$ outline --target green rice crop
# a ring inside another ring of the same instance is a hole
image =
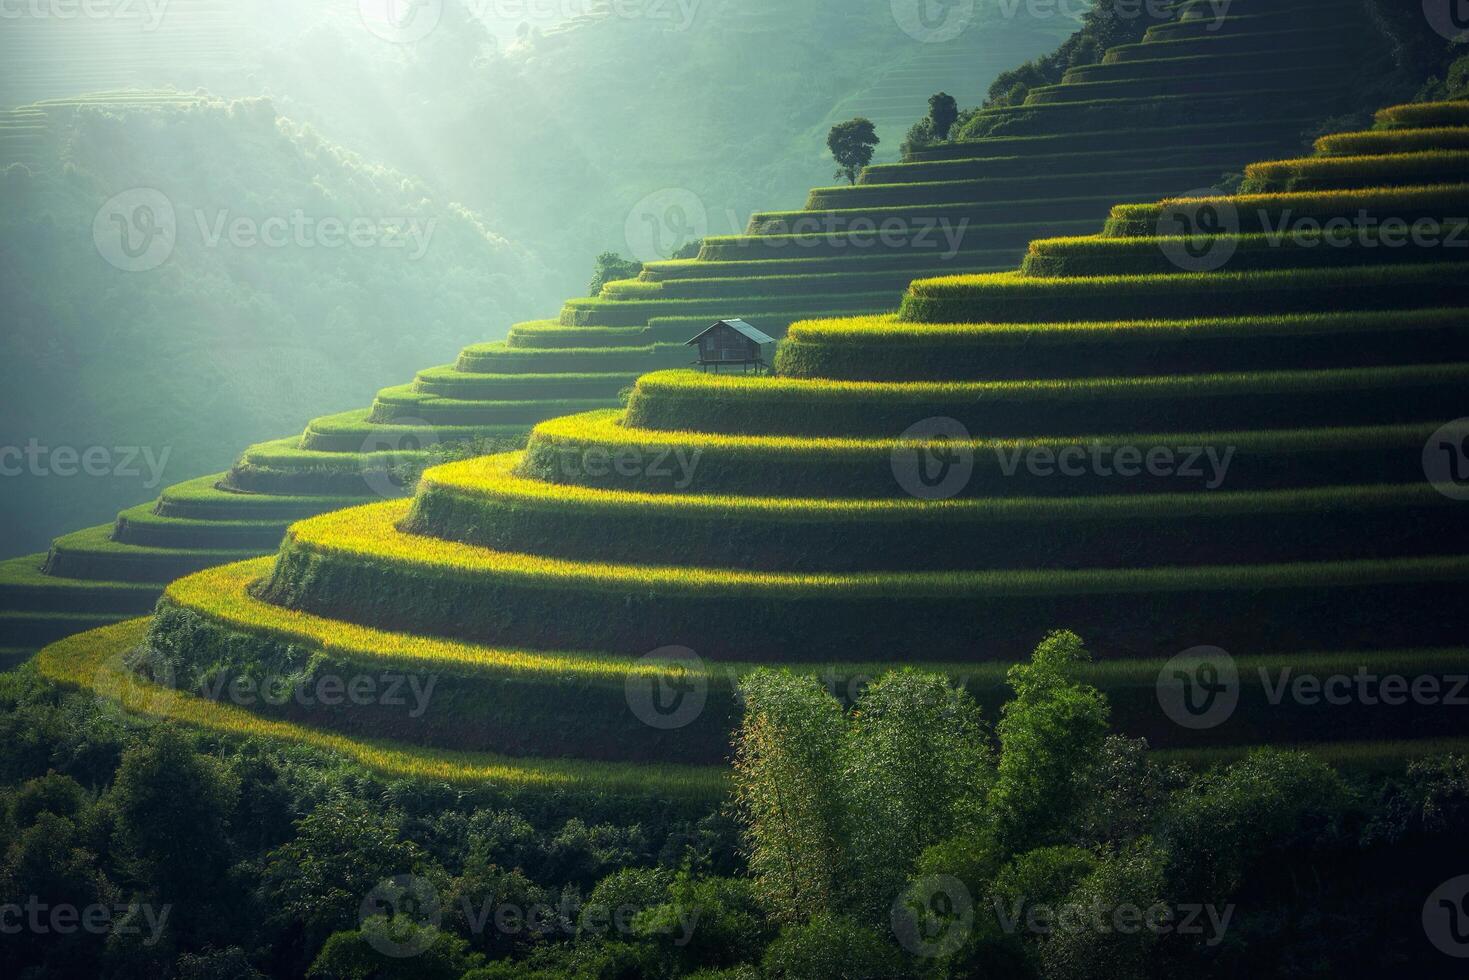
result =
[[[289,523],[289,519],[206,519],[162,516],[155,513],[153,504],[144,504],[119,512],[113,537],[118,543],[173,548],[205,547],[226,550],[263,547],[275,548]]]
[[[44,568],[45,574],[70,578],[115,581],[161,583],[208,566],[255,556],[270,549],[275,545],[244,549],[168,548],[125,544],[112,540],[114,525],[103,525],[62,536],[53,542]]]
[[[1156,203],[1119,205],[1113,208],[1103,233],[1109,237],[1144,237],[1156,234],[1160,219],[1182,207],[1192,209],[1208,204],[1232,210],[1239,223],[1238,231],[1245,234],[1266,232],[1278,225],[1284,212],[1298,225],[1303,218],[1322,222],[1337,218],[1356,219],[1362,211],[1379,219],[1394,218],[1410,222],[1422,218],[1436,219],[1461,218],[1469,213],[1469,182],[1450,185],[1392,188],[1364,188],[1345,190],[1280,192],[1213,197],[1168,198]]]
[[[802,573],[576,562],[482,548],[402,533],[397,527],[409,502],[396,501],[315,518],[294,526],[259,597],[288,607],[381,628],[508,644],[636,653],[677,639],[713,659],[798,660],[813,647],[856,650],[859,656],[893,656],[920,635],[932,658],[983,648],[982,660],[1021,655],[1038,616],[1100,629],[1110,616],[1123,616],[1131,627],[1177,621],[1188,610],[1206,609],[1222,643],[1273,651],[1302,642],[1308,628],[1324,643],[1346,642],[1363,621],[1377,622],[1392,609],[1382,642],[1443,643],[1451,625],[1425,613],[1464,586],[1469,560],[1461,556],[1234,566],[1105,569]],[[1152,627],[1125,640],[1108,636],[1122,654],[1152,648]],[[1286,614],[1314,595],[1324,622],[1301,623]]]
[[[804,304],[808,296],[817,295],[839,302],[835,297],[850,294],[876,295],[882,289],[901,291],[915,275],[899,270],[849,273],[841,272],[804,275],[770,275],[741,278],[708,278],[650,282],[635,280],[607,283],[601,297],[608,300],[677,300],[701,298],[719,299],[738,304],[744,302],[744,296],[795,296]],[[946,261],[936,256],[929,267],[943,270]]]
[[[1420,221],[1411,226],[1322,229],[1308,228],[1280,234],[1217,234],[1209,237],[1209,249],[1229,248],[1224,267],[1236,271],[1421,263],[1426,261],[1469,262],[1469,217],[1446,221]],[[1075,238],[1042,239],[1033,241],[1019,271],[1028,276],[1041,277],[1137,275],[1182,272],[1176,258],[1191,240],[1178,237],[1110,237],[1098,235]]]
[[[228,474],[215,474],[176,484],[164,490],[155,506],[157,513],[162,516],[218,521],[245,520],[275,520],[290,521],[314,515],[323,511],[362,502],[362,496],[275,495],[237,492],[221,489],[219,485]]]
[[[41,651],[35,659],[37,670],[59,684],[115,697],[123,709],[242,738],[264,738],[299,744],[339,755],[384,775],[462,784],[497,784],[509,790],[532,792],[587,792],[718,800],[726,791],[726,776],[720,768],[578,762],[570,760],[513,758],[491,754],[420,748],[408,744],[350,737],[284,721],[261,718],[241,708],[199,698],[131,677],[122,662],[126,653],[145,637],[147,621],[135,620],[68,638]]]
[[[1454,305],[1465,298],[1464,270],[1458,262],[1371,267],[1055,278],[1026,277],[1017,272],[960,276],[913,282],[900,310],[900,319],[921,322],[1024,322],[1186,316],[1203,307],[1222,316],[1404,308]]]
[[[1228,95],[1272,90],[1278,94],[1331,90],[1333,83],[1318,72],[1303,70],[1300,66],[1285,69],[1176,74],[1132,79],[1071,82],[1031,89],[1025,104],[1029,106],[1048,104],[1071,104],[1092,101],[1187,95]]]
[[[930,445],[926,441],[852,437],[817,438],[770,435],[733,435],[632,429],[619,424],[619,412],[599,412],[545,421],[534,429],[521,470],[525,476],[556,482],[634,491],[746,494],[768,496],[894,497],[905,494],[891,470],[894,449]],[[1079,445],[1232,447],[1234,454],[1229,489],[1266,489],[1326,482],[1404,482],[1421,478],[1421,452],[1426,437],[1442,423],[1225,432],[1114,433],[1105,435],[933,442],[934,449],[965,449],[972,453],[975,469],[962,491],[967,496],[1046,496],[1146,488],[1157,493],[1205,489],[1201,480],[1132,481],[1139,485],[1130,489],[1103,477],[1057,480],[1005,468],[1003,461],[1022,453],[1070,450]],[[611,466],[612,460],[629,457],[649,464],[630,468]],[[1319,467],[1323,460],[1331,461],[1331,479]],[[606,460],[605,466],[584,466],[588,459]]]
[[[1117,202],[1118,195],[1110,195],[1047,199],[1029,199],[978,203],[890,206],[818,211],[759,212],[752,216],[748,235],[799,235],[806,230],[838,231],[844,227],[864,229],[876,238],[885,222],[897,232],[888,232],[907,241],[927,228],[935,243],[931,246],[937,253],[946,247],[942,225],[935,224],[946,219],[955,223],[966,220],[977,223],[1008,219],[1011,223],[1062,220],[1084,220],[1077,217],[1094,213],[1099,222]]]
[[[549,483],[516,475],[521,454],[505,454],[428,470],[401,530],[495,549],[577,560],[603,559],[632,564],[695,564],[796,571],[1057,567],[1222,563],[1447,553],[1459,546],[1461,536],[1444,526],[1452,502],[1426,483],[1225,493],[1120,494],[1079,496],[957,498],[943,501],[631,492]],[[1121,537],[1130,543],[1124,551],[1111,546]]]
[[[546,374],[566,370],[574,373],[627,371],[640,372],[652,366],[686,362],[689,355],[682,344],[655,344],[634,348],[610,348],[586,347],[533,350],[512,350],[502,342],[467,348],[460,356],[455,368],[466,373],[509,373]]]
[[[1108,174],[1141,170],[1176,170],[1182,167],[1210,169],[1216,174],[1238,166],[1241,160],[1254,159],[1279,149],[1278,140],[1243,145],[1219,144],[1165,148],[1131,148],[985,157],[875,165],[865,171],[859,185],[953,181],[1000,177],[1021,177],[1033,175],[1039,170],[1060,175],[1084,173]]]
[[[808,211],[814,211],[958,203],[1016,202],[1037,198],[1087,198],[1102,194],[1125,195],[1153,191],[1161,187],[1187,186],[1214,179],[1219,173],[1217,164],[1204,161],[1166,169],[1155,169],[1143,164],[1136,167],[1077,172],[1073,174],[1033,173],[1022,176],[890,184],[862,184],[844,187],[820,187],[810,191],[806,206]]]
[[[1459,359],[1469,342],[1469,319],[1461,308],[1377,312],[1356,312],[1162,320],[925,324],[907,323],[890,316],[798,321],[776,354],[776,369],[782,375],[859,380],[954,380],[1033,377],[1103,377],[1163,370],[1220,370],[1432,363]]]
[[[1375,116],[1376,123],[1382,128],[1428,128],[1448,126],[1458,127],[1469,126],[1469,100],[1406,104],[1388,107],[1378,111]]]
[[[725,433],[825,436],[894,435],[921,418],[951,418],[985,436],[1079,435],[1118,430],[1127,426],[1187,429],[1205,427],[1259,428],[1375,424],[1451,417],[1469,380],[1469,363],[1303,370],[961,382],[883,382],[759,377],[683,371],[659,372],[641,377],[628,405],[625,424],[633,428]]]
[[[1346,157],[1367,155],[1411,153],[1438,150],[1469,150],[1469,123],[1462,127],[1437,127],[1417,129],[1378,130],[1334,134],[1321,137],[1315,141],[1314,148],[1317,153],[1334,157],[1341,156]]]
[[[569,300],[561,312],[561,322],[567,326],[644,326],[652,316],[707,316],[711,322],[722,317],[747,313],[775,315],[792,314],[793,319],[801,314],[829,310],[874,312],[893,308],[899,289],[877,293],[850,293],[833,295],[765,296],[733,296],[729,298],[675,299],[649,301],[597,299]],[[737,305],[739,313],[731,313],[731,305]]]
[[[1462,181],[1469,170],[1469,151],[1434,150],[1373,155],[1311,157],[1249,164],[1245,170],[1246,179],[1241,189],[1242,194],[1368,186],[1374,187],[1426,185],[1436,183],[1450,184]]]
[[[141,613],[150,610],[160,592],[154,583],[132,581],[104,581],[47,575],[42,570],[48,555],[42,553],[0,561],[0,606],[6,617],[15,612]]]

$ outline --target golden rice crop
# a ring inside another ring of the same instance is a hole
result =
[[[138,679],[125,671],[121,657],[144,638],[147,620],[133,620],[74,636],[44,649],[34,660],[42,675],[64,685],[114,696],[124,709],[229,735],[287,741],[338,754],[384,775],[462,783],[490,783],[520,790],[570,791],[585,790],[645,795],[660,794],[716,800],[726,793],[726,772],[714,767],[583,762],[571,760],[535,760],[484,753],[429,749],[381,740],[358,739],[293,723],[263,718],[238,707],[201,698]]]

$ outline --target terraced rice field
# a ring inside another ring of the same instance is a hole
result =
[[[37,645],[75,630],[78,614],[118,616],[144,610],[172,576],[274,549],[292,520],[402,493],[435,444],[472,443],[484,451],[519,448],[532,427],[548,418],[621,407],[620,394],[647,371],[686,365],[685,340],[719,317],[741,316],[775,336],[793,322],[815,316],[873,316],[895,310],[909,282],[929,276],[1012,268],[1032,238],[1097,231],[1112,204],[1193,188],[1295,139],[1303,120],[1331,112],[1332,105],[1290,85],[1275,96],[1279,113],[1257,120],[1252,100],[1230,96],[1241,79],[1230,79],[1209,109],[1221,123],[1189,123],[1202,109],[1181,102],[1161,115],[1146,94],[1113,105],[1119,129],[1054,128],[1032,138],[987,138],[935,148],[916,161],[870,167],[854,188],[816,188],[805,211],[756,215],[746,235],[708,239],[698,259],[650,263],[636,281],[609,283],[600,297],[569,300],[557,316],[513,326],[505,339],[466,346],[455,363],[425,369],[409,382],[382,390],[371,407],[311,420],[301,434],[249,447],[231,470],[170,488],[152,505],[120,513],[116,524],[62,537],[50,555],[28,555],[0,571],[0,628]],[[932,90],[982,91],[997,72],[1056,44],[1057,20],[1016,18],[982,25],[945,44],[912,44],[914,55],[877,78],[870,93],[911,105],[905,124],[919,117]],[[0,118],[0,150],[26,160],[43,151],[44,120],[89,104],[133,104],[195,97],[135,91],[45,101],[10,112],[11,141]],[[1213,47],[1196,54],[1196,70],[1229,62],[1235,51]],[[1269,34],[1231,33],[1264,57],[1274,51]],[[65,587],[39,606],[34,594],[49,581]],[[1149,73],[1149,43],[1127,62]]]
[[[1117,726],[1191,762],[1231,757],[1252,743],[1299,744],[1341,761],[1378,765],[1462,742],[1453,707],[1281,702],[1271,692],[1280,674],[1396,674],[1410,684],[1452,685],[1467,663],[1456,616],[1469,573],[1463,486],[1424,464],[1443,425],[1462,412],[1469,285],[1456,247],[1440,241],[1356,248],[1320,243],[1344,258],[1302,267],[1290,246],[1238,248],[1211,270],[1156,260],[1237,245],[1230,230],[1176,235],[1171,213],[1227,206],[1261,226],[1290,213],[1350,213],[1380,224],[1408,213],[1440,230],[1463,223],[1463,185],[1425,174],[1469,129],[1445,123],[1466,105],[1381,113],[1382,130],[1324,138],[1312,155],[1255,164],[1242,194],[1117,205],[1099,234],[1033,243],[1029,255],[1069,260],[913,282],[896,314],[797,321],[779,352],[775,378],[660,371],[639,378],[628,404],[538,423],[525,449],[430,468],[413,496],[309,518],[292,526],[278,557],[206,570],[171,584],[153,622],[89,634],[48,650],[41,668],[70,683],[92,683],[78,672],[132,649],[131,666],[182,691],[123,680],[133,706],[215,727],[314,742],[407,771],[439,753],[487,753],[513,782],[530,773],[625,789],[632,769],[649,774],[648,793],[715,792],[741,674],[765,662],[847,679],[908,663],[945,671],[991,707],[1003,697],[1003,672],[1052,627],[1077,629],[1099,656],[1091,679],[1110,696]],[[293,704],[242,711],[193,693],[275,672],[304,683],[325,673],[387,666],[439,684],[440,695],[421,718]],[[1239,706],[1222,726],[1195,730],[1167,720],[1156,697],[1160,668],[1175,654],[1201,645],[1228,649],[1239,672]],[[679,728],[651,724],[632,692],[669,679],[701,693],[704,709]],[[1295,188],[1328,161],[1331,190]],[[1108,275],[1092,275],[1086,256],[1106,256]],[[673,644],[698,652],[691,663],[665,650]],[[1405,117],[1432,125],[1390,128]]]

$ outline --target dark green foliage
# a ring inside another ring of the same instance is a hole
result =
[[[1131,8],[1135,16],[1126,17],[1121,14],[1122,5],[1097,1],[1083,15],[1081,29],[1052,53],[1000,74],[992,84],[984,104],[986,108],[1021,105],[1032,88],[1058,84],[1067,69],[1097,63],[1109,47],[1140,40],[1145,31],[1156,22],[1145,16],[1137,16],[1137,7]]]
[[[1099,928],[1084,916],[1061,916],[1057,921],[1055,932],[1039,942],[1039,958],[1044,976],[1051,980],[1114,980],[1118,978],[1147,976],[1155,947],[1160,941],[1160,934],[1145,927],[1133,930]],[[1144,837],[1115,854],[1103,854],[1092,869],[1066,895],[1064,907],[1086,910],[1138,910],[1139,919],[1146,910],[1163,907],[1167,883],[1164,872],[1164,856]]]
[[[172,925],[188,935],[190,929],[205,933],[216,926],[210,911],[222,908],[233,896],[220,884],[230,864],[229,822],[239,798],[240,783],[236,774],[222,760],[196,753],[189,739],[171,728],[158,727],[147,744],[135,746],[124,753],[106,802],[116,815],[115,856],[132,878],[153,883],[161,900],[178,906]]]
[[[470,952],[465,940],[453,934],[400,917],[390,918],[368,918],[357,931],[336,933],[329,937],[306,974],[307,978],[322,978],[326,980],[456,980],[483,960]],[[410,956],[384,954],[383,949],[417,950]]]
[[[588,295],[592,297],[598,296],[607,282],[636,278],[642,270],[642,263],[638,260],[625,258],[615,252],[607,251],[597,255],[594,275],[588,287]]]
[[[847,178],[850,184],[855,185],[859,172],[871,162],[874,150],[880,141],[872,122],[861,116],[834,126],[828,135],[827,146],[838,165],[836,176]]]
[[[298,822],[295,838],[264,857],[263,886],[267,901],[283,921],[295,923],[320,936],[355,925],[363,899],[384,880],[425,871],[429,858],[420,845],[402,838],[397,815],[372,806],[359,799],[340,796],[323,802]]]
[[[178,980],[265,980],[265,975],[254,967],[243,950],[236,945],[221,950],[209,949],[201,953],[186,952],[180,955],[175,965]]]
[[[958,105],[954,97],[941,91],[928,99],[929,111],[927,119],[931,122],[934,134],[939,141],[947,141],[951,130],[960,115]]]
[[[896,980],[908,974],[900,952],[874,930],[848,918],[821,914],[804,923],[787,926],[765,952],[762,967],[768,980]]]
[[[1169,845],[1170,877],[1185,894],[1211,895],[1234,894],[1260,864],[1279,860],[1305,845],[1329,846],[1341,832],[1340,820],[1347,789],[1336,772],[1324,764],[1298,753],[1265,749],[1228,769],[1203,776],[1189,788],[1173,796],[1162,841]]]
[[[741,686],[747,708],[734,762],[739,787],[736,796],[749,840],[749,867],[761,886],[762,899],[780,920],[802,921],[814,910],[832,905],[847,882],[849,866],[841,848],[848,834],[841,790],[844,726],[840,705],[811,678],[799,678],[787,672],[761,671],[749,676]]]
[[[1077,776],[1096,760],[1108,728],[1108,704],[1096,689],[1077,682],[1076,673],[1092,659],[1079,638],[1069,631],[1050,634],[1037,648],[1030,663],[1014,666],[1007,675],[1016,695],[1006,706],[996,729],[1001,745],[996,781],[989,799],[1002,845],[1014,852],[1070,839],[1076,816],[1085,801],[1085,783]]]
[[[856,876],[857,907],[874,918],[887,908],[924,849],[979,821],[994,774],[989,734],[971,697],[939,676],[909,670],[892,673],[868,687],[855,705],[855,719],[848,731],[846,777],[842,787],[850,808],[850,853]]]

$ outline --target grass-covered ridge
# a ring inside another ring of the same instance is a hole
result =
[[[537,658],[525,681],[541,692],[514,710],[544,739],[580,705],[587,716],[557,748],[599,760],[616,752],[616,679],[571,672],[547,687],[559,661],[623,662],[675,642],[718,662],[811,664],[811,650],[853,650],[845,659],[918,661],[920,648],[957,662],[1003,663],[1054,625],[1099,623],[1098,640],[1115,657],[1149,663],[1191,627],[1260,656],[1313,647],[1414,652],[1449,647],[1445,624],[1424,613],[1463,586],[1462,534],[1444,528],[1452,504],[1423,479],[1423,443],[1456,410],[1465,375],[1462,263],[1428,252],[1377,252],[1372,242],[1319,259],[1306,241],[1279,248],[1266,234],[1280,217],[1397,213],[1455,229],[1469,195],[1454,171],[1462,148],[1448,123],[1399,140],[1304,159],[1297,141],[1303,124],[1340,108],[1318,93],[1333,69],[1331,44],[1271,43],[1284,18],[1250,13],[1228,22],[1222,44],[1190,22],[1096,67],[979,114],[967,138],[869,169],[856,186],[815,188],[803,210],[756,212],[745,234],[706,238],[697,258],[654,261],[583,296],[379,393],[373,406],[311,421],[300,436],[251,447],[211,491],[219,497],[366,500],[369,505],[297,522],[270,568],[229,585],[233,621],[167,599],[151,646],[178,651],[191,631],[246,664],[256,642],[289,661],[292,639],[249,629],[275,609],[369,644],[411,637]],[[1173,196],[1252,163],[1250,194],[1206,196],[1239,212],[1231,265],[1207,271],[1172,268],[1158,222],[1170,208],[1201,201]],[[684,340],[723,316],[740,316],[784,340],[774,379],[690,374]],[[432,726],[433,740],[526,752],[505,727],[473,724],[498,680],[479,678]],[[1091,469],[1060,479],[1047,465],[1121,450],[1213,462],[1196,474]],[[965,455],[963,485],[928,500],[923,466]],[[199,516],[171,525],[138,513],[132,534],[209,536]],[[280,526],[243,507],[213,539]],[[902,436],[913,424],[942,415],[969,436]],[[1195,77],[1169,86],[1182,56]],[[348,718],[298,720],[347,731]],[[419,471],[466,453],[495,455]]]
[[[48,647],[37,657],[37,668],[47,677],[67,687],[96,690],[128,709],[183,724],[245,737],[259,737],[303,744],[343,755],[373,770],[390,775],[458,784],[487,782],[547,791],[574,788],[640,795],[647,793],[717,798],[723,795],[726,777],[721,769],[594,764],[560,760],[525,761],[492,754],[411,748],[399,743],[348,737],[302,725],[265,719],[237,706],[219,704],[137,678],[124,667],[124,656],[145,637],[147,621],[133,620],[74,636]]]

